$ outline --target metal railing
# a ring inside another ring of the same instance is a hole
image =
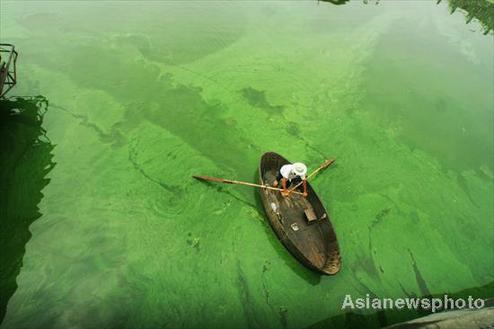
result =
[[[16,82],[16,63],[18,55],[13,44],[5,44],[1,43],[0,46],[0,97],[5,96],[7,92],[15,86]]]

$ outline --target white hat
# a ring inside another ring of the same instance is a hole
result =
[[[305,164],[301,163],[293,163],[293,171],[296,175],[301,176],[305,176],[307,172],[307,168]]]

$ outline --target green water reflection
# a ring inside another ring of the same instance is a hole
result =
[[[1,227],[0,236],[0,262],[2,266],[0,270],[0,321],[3,319],[8,301],[16,289],[16,284],[15,280],[21,268],[26,244],[30,237],[29,226],[42,215],[37,206],[42,198],[41,190],[50,182],[45,177],[53,167],[52,156],[53,147],[46,135],[46,131],[41,127],[43,116],[47,109],[48,104],[47,99],[40,97],[22,97],[6,100],[0,100],[0,220]]]

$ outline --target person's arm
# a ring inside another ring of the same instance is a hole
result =
[[[283,178],[282,174],[281,173],[281,168],[280,171],[279,170],[273,183],[274,188],[275,187],[278,187],[279,183]]]
[[[288,196],[289,194],[289,192],[286,186],[287,182],[287,179],[286,178],[282,178],[281,183],[282,181],[282,187],[283,191],[281,192],[283,196]]]
[[[303,196],[306,197],[308,196],[307,189],[307,182],[305,178],[303,180]]]

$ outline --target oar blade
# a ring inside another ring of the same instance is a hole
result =
[[[325,168],[326,168],[332,164],[335,160],[336,159],[327,159],[321,167],[324,169]]]

